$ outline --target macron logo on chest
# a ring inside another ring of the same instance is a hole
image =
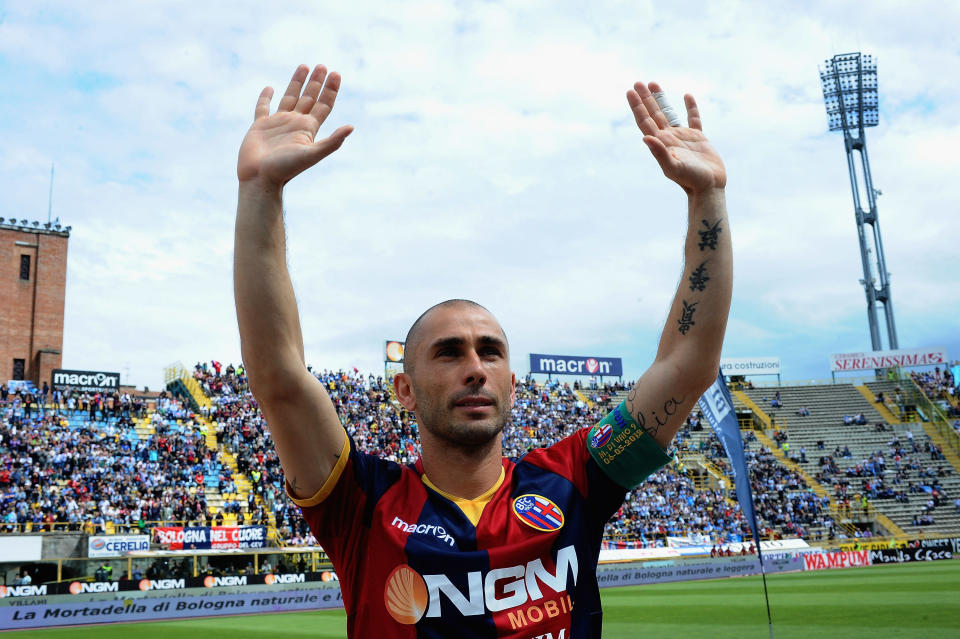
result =
[[[447,532],[444,527],[440,525],[426,524],[408,523],[402,520],[398,517],[394,517],[391,526],[410,534],[423,534],[431,536],[452,547],[455,547],[455,540]]]

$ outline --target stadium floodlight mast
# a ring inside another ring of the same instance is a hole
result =
[[[876,197],[882,193],[874,188],[868,158],[864,128],[878,125],[878,93],[876,61],[870,56],[856,52],[832,56],[819,70],[830,131],[843,130],[849,176],[852,190],[864,277],[861,281],[866,293],[868,319],[873,350],[883,350],[877,314],[877,302],[883,303],[890,349],[898,349],[898,343],[888,276],[877,214]],[[854,150],[859,154],[862,177],[862,190],[866,197],[868,208],[864,211],[854,157]],[[878,278],[874,278],[867,233],[865,227],[868,223],[871,228]]]

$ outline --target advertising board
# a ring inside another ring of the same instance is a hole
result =
[[[901,549],[885,549],[868,551],[873,564],[899,563],[908,563],[922,561],[934,561],[948,559],[952,559],[953,552],[951,547],[935,548],[927,548],[921,547]]]
[[[2,544],[0,542],[0,562],[24,562],[37,561],[41,559],[42,553],[43,536],[35,535],[4,535]]]
[[[165,545],[168,550],[262,548],[266,546],[267,538],[267,530],[265,526],[230,526],[196,527],[166,526],[153,528],[154,542]]]
[[[779,357],[751,357],[749,358],[722,358],[720,362],[720,367],[722,372],[725,376],[738,375],[755,375],[774,374],[779,375],[781,372],[781,362]]]
[[[405,345],[404,341],[390,340],[385,342],[384,361],[387,362],[395,362],[399,363],[404,361],[404,353]]]
[[[129,552],[136,551],[145,551],[150,549],[150,537],[146,535],[93,535],[88,538],[88,557],[113,557],[122,556]]]
[[[115,391],[120,387],[120,374],[116,372],[88,371],[84,370],[53,369],[51,379],[51,386],[55,389],[64,390],[68,387],[76,391],[87,392],[96,392]]]
[[[948,363],[946,348],[933,347],[921,349],[908,349],[830,354],[830,366],[832,372],[858,371],[897,367],[910,367],[939,365],[943,366]]]
[[[341,607],[343,603],[339,589],[305,591],[235,592],[214,597],[188,594],[175,598],[154,599],[150,598],[122,599],[77,602],[61,601],[30,605],[0,607],[0,630],[14,630],[71,625],[145,621],[217,615],[224,615],[319,609]]]
[[[867,566],[871,565],[871,560],[870,555],[872,551],[862,550],[858,551],[843,551],[812,553],[803,554],[804,570],[818,570],[853,567]]]
[[[536,374],[586,375],[609,376],[622,376],[622,358],[546,354],[530,353],[530,372]]]

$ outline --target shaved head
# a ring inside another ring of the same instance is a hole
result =
[[[404,356],[403,369],[405,373],[411,373],[415,365],[407,355],[414,354],[419,343],[422,338],[422,329],[428,317],[437,309],[458,306],[471,307],[482,310],[493,317],[489,310],[477,303],[471,300],[461,299],[451,299],[439,303],[429,308],[420,315],[410,328],[405,339],[404,348]],[[501,326],[500,331],[506,342],[506,336]]]

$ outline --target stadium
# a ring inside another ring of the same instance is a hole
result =
[[[826,18],[793,24],[745,2],[725,16],[709,10],[605,5],[591,17],[554,10],[431,2],[393,15],[302,6],[278,16],[157,3],[138,12],[14,7],[0,17],[0,62],[17,82],[32,71],[62,89],[68,103],[6,127],[12,151],[0,155],[0,333],[0,631],[23,637],[484,636],[603,637],[953,637],[960,625],[960,363],[957,358],[953,222],[932,211],[922,225],[907,218],[943,200],[955,162],[930,151],[957,131],[945,85],[892,90],[920,67],[904,50],[927,62],[945,35],[887,30],[888,8],[865,20],[878,31],[856,52]],[[250,190],[267,184],[268,154],[250,160],[259,125],[298,113],[317,123],[306,145],[322,156],[277,179],[276,200]],[[666,69],[664,87],[637,82],[622,104],[622,75],[638,58]],[[461,451],[478,450],[497,442],[496,469],[473,490],[457,490],[482,474]],[[311,431],[278,407],[304,405],[302,383],[323,401]],[[339,66],[297,67],[284,94],[259,90],[320,53]],[[744,46],[775,52],[782,36],[805,45],[761,62],[743,56]],[[681,22],[705,33],[687,56],[676,45]],[[27,139],[71,108],[77,130],[49,126],[51,139]],[[319,482],[290,459],[323,454]],[[719,149],[709,188],[700,186],[697,161],[712,156]],[[311,50],[303,16],[334,44]],[[747,73],[726,90],[715,79],[737,64]],[[158,79],[144,82],[118,60],[127,55]],[[877,65],[889,64],[891,81],[878,90]],[[467,440],[500,418],[493,439]],[[17,51],[42,35],[57,46]],[[453,388],[449,406],[425,398]],[[558,93],[572,71],[583,86]],[[252,210],[275,226],[250,224]],[[930,6],[946,25],[952,11]],[[732,250],[736,279],[722,254]],[[744,42],[728,43],[734,24]]]

